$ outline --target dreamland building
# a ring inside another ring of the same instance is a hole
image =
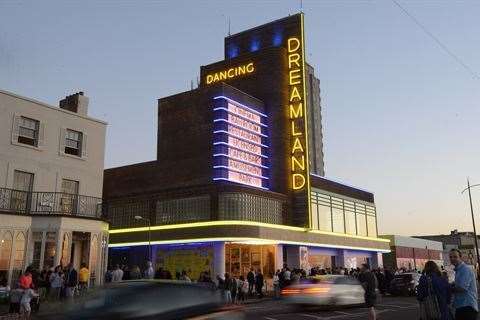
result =
[[[104,198],[107,203],[110,226],[110,263],[120,263],[142,265],[150,255],[148,244],[151,243],[151,255],[156,266],[169,270],[173,274],[186,269],[194,280],[202,271],[209,270],[213,276],[227,272],[237,276],[246,274],[250,268],[260,269],[268,278],[285,263],[290,267],[309,269],[316,265],[324,268],[336,266],[356,267],[365,262],[375,267],[381,264],[381,253],[389,251],[389,240],[377,238],[377,217],[373,193],[324,178],[324,171],[319,80],[315,77],[313,68],[305,62],[303,14],[297,14],[225,38],[225,60],[201,67],[199,88],[158,100],[158,135],[157,160],[106,170],[104,177]],[[134,216],[141,216],[149,220],[136,220]]]

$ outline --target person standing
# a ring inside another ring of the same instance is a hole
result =
[[[147,261],[147,267],[145,271],[145,278],[148,279],[152,279],[154,278],[155,272],[151,261]]]
[[[79,294],[83,296],[87,292],[89,285],[88,285],[90,277],[90,272],[85,262],[81,262],[81,267],[79,271]]]
[[[362,285],[365,291],[365,302],[366,306],[369,310],[369,314],[368,316],[369,320],[376,320],[376,313],[375,309],[376,299],[376,280],[375,276],[369,269],[368,264],[362,264],[360,269],[360,273],[358,279]]]
[[[246,296],[248,292],[248,283],[242,275],[239,279],[238,298],[238,299],[240,303],[244,303],[245,301]]]
[[[417,298],[421,305],[421,311],[423,318],[430,319],[451,320],[449,305],[451,298],[450,288],[448,283],[442,276],[437,264],[433,261],[427,261],[424,268],[424,272],[419,281],[417,293]]]
[[[34,292],[33,289],[29,288],[24,290],[23,294],[20,301],[20,312],[23,316],[23,319],[27,320],[30,319],[31,311],[32,311],[31,306],[31,302],[32,298],[37,298],[39,295]]]
[[[221,289],[223,290],[225,303],[228,304],[232,303],[232,299],[230,290],[229,285],[230,287],[230,275],[227,273],[225,273],[224,277],[224,281],[223,286]]]
[[[280,279],[279,274],[280,276],[280,270],[277,270],[273,277],[273,284],[274,292],[274,296],[277,300],[280,296]]]
[[[123,271],[118,264],[117,264],[114,271],[112,273],[112,282],[118,282],[122,281],[123,277]]]
[[[54,300],[58,300],[60,297],[61,289],[63,286],[63,275],[62,270],[60,265],[56,267],[55,266],[54,272],[52,272],[49,278],[50,286],[50,299]]]
[[[255,283],[255,275],[252,268],[250,270],[247,275],[248,287],[248,295],[251,296],[252,296],[253,290]]]
[[[73,263],[69,263],[65,274],[65,295],[68,299],[72,299],[74,295],[75,291],[76,286],[77,288],[78,282],[78,274],[73,265]]]
[[[477,284],[473,270],[464,263],[461,258],[462,256],[461,252],[457,249],[452,249],[449,253],[450,262],[455,266],[455,280],[452,289],[454,296],[453,306],[455,310],[455,320],[473,320],[477,319],[478,309],[478,301]]]
[[[233,275],[230,279],[229,283],[229,287],[232,303],[232,304],[236,304],[237,302],[237,297],[238,285],[237,280]]]
[[[264,280],[263,273],[262,275],[260,268],[257,272],[255,279],[255,283],[256,291],[259,297],[259,298],[263,298],[263,292]]]

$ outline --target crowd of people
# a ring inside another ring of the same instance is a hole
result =
[[[90,272],[85,263],[82,263],[79,272],[75,268],[71,262],[65,268],[60,265],[53,268],[46,268],[40,271],[32,266],[27,267],[24,273],[20,275],[13,288],[8,287],[5,280],[5,291],[9,301],[9,313],[20,313],[24,319],[29,319],[31,315],[32,311],[38,311],[41,302],[47,301],[70,300],[76,295],[84,295],[88,289],[90,278]]]
[[[447,272],[433,261],[428,261],[422,271],[417,290],[417,296],[420,306],[420,319],[457,320],[465,320],[476,319],[478,311],[477,294],[477,281],[473,269],[462,261],[460,251],[453,249],[449,256],[451,263],[455,268],[455,280],[450,284]],[[10,295],[10,313],[21,313],[24,319],[29,319],[32,311],[37,311],[41,301],[72,300],[74,296],[85,295],[89,287],[90,272],[83,262],[78,272],[71,263],[65,267],[59,266],[38,271],[30,265],[19,278],[14,288],[10,289],[4,279],[0,281],[0,289]],[[116,265],[114,268],[108,267],[105,276],[105,282],[117,282],[125,280],[146,279],[166,279],[200,283],[209,286],[213,289],[221,291],[226,304],[242,304],[249,298],[263,298],[265,290],[266,282],[261,271],[252,269],[245,275],[236,276],[226,273],[222,276],[217,275],[215,281],[208,270],[200,273],[198,279],[191,279],[188,271],[184,270],[173,275],[170,271],[160,267],[155,271],[151,262],[147,261],[142,271],[139,266]],[[377,290],[382,294],[387,294],[390,285],[396,274],[419,271],[402,269],[393,271],[386,268],[369,269],[368,265],[364,264],[358,268],[344,268],[340,267],[328,268],[313,267],[308,271],[296,268],[291,269],[286,265],[272,275],[274,297],[278,298],[282,289],[290,285],[295,284],[308,277],[333,274],[349,276],[358,279],[365,291],[365,301],[369,311],[369,319],[376,320],[375,306],[377,299]]]

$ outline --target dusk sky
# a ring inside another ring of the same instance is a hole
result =
[[[480,183],[480,78],[473,75],[450,56],[391,1],[305,1],[302,6],[306,16],[306,48],[308,61],[320,78],[327,177],[375,192],[380,233],[405,235],[447,233],[452,229],[472,230],[467,196],[460,194],[469,175],[472,183]],[[90,99],[90,115],[108,122],[105,168],[153,160],[156,154],[156,134],[157,98],[188,90],[199,74],[199,67],[223,59],[223,39],[228,31],[229,18],[232,34],[300,11],[300,1],[20,1],[1,0],[0,5],[0,88],[54,105],[66,95],[83,90]],[[475,73],[480,74],[480,1],[398,1]],[[480,187],[472,192],[477,212],[477,231],[480,226]]]

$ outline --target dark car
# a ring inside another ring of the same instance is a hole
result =
[[[402,273],[394,276],[392,280],[388,289],[388,292],[393,295],[414,295],[416,294],[419,281],[421,274],[414,272],[409,273]]]
[[[125,319],[160,319],[164,320],[175,319],[183,319],[212,313],[220,310],[223,304],[220,291],[214,290],[213,286],[208,285],[188,283],[180,281],[143,280],[128,281],[111,284],[99,289],[91,290],[86,298],[76,298],[70,303],[64,302],[47,306],[35,319],[77,320],[84,319],[94,320],[99,319],[105,320],[110,319],[120,320]]]

